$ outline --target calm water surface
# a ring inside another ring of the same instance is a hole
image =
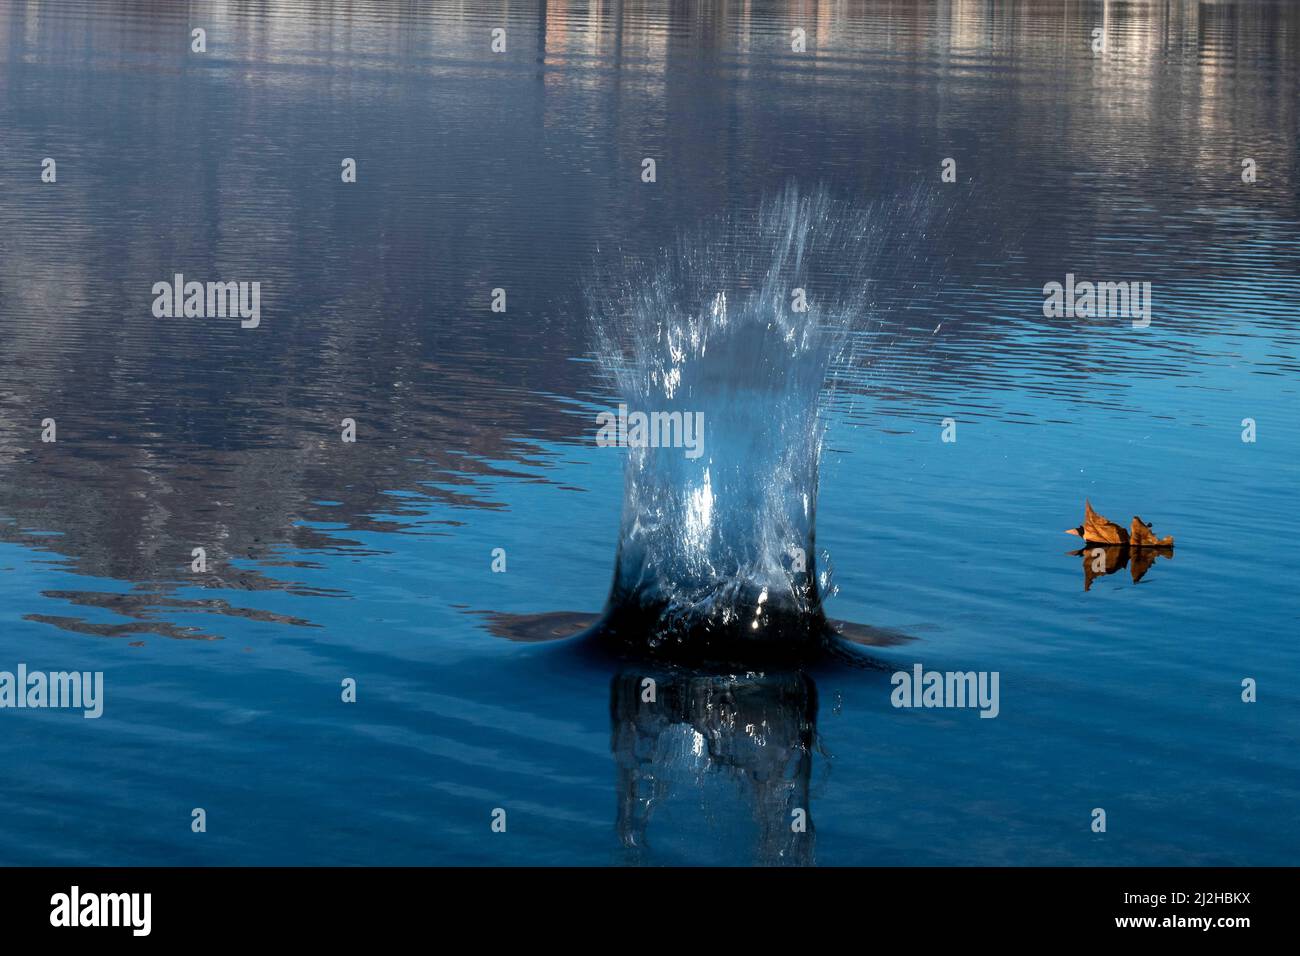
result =
[[[1286,864],[1300,852],[1294,500],[1300,484],[1299,10],[1288,2],[546,3],[9,3],[0,14],[0,669],[103,670],[106,714],[0,710],[0,864],[473,863]],[[755,204],[790,181],[863,203],[922,188],[936,217],[921,250],[903,244],[880,278],[885,309],[863,328],[830,398],[818,524],[839,590],[828,612],[913,638],[872,651],[887,669],[730,676],[658,673],[661,707],[640,704],[640,672],[555,644],[502,640],[501,616],[600,610],[610,582],[622,487],[620,452],[595,446],[595,414],[615,401],[593,361],[582,290],[593,270],[665,247],[679,231]],[[1090,581],[1062,529],[1080,523],[1084,497],[1117,522],[1139,514],[1179,542],[1135,583],[1129,567]],[[151,316],[151,284],[175,275],[262,282],[261,324]],[[892,709],[890,670],[998,670],[1001,715]],[[1042,317],[1042,286],[1066,277],[1152,282],[1152,324]],[[809,810],[812,839],[785,834],[794,807]],[[203,546],[213,570],[190,574],[191,549]],[[188,52],[192,27],[207,29],[207,53]],[[341,158],[358,160],[357,183],[340,183]],[[357,444],[338,441],[342,418],[357,420]],[[806,29],[808,53],[789,52],[792,28]],[[39,182],[45,156],[57,159],[57,184]],[[642,158],[657,159],[658,182],[640,182]],[[939,183],[943,158],[957,160],[957,183]],[[495,807],[508,810],[507,834],[488,829]],[[1258,703],[1240,702],[1244,677],[1258,681]],[[508,573],[491,573],[492,549],[506,549]],[[43,418],[57,420],[58,442],[40,442]],[[358,681],[357,703],[339,701],[345,677]],[[1108,813],[1107,833],[1090,832],[1093,807]],[[208,832],[190,832],[194,807],[207,810]],[[506,53],[488,48],[496,26],[507,28]],[[492,289],[507,289],[507,312],[491,312]],[[1257,182],[1241,182],[1242,158],[1256,160]]]

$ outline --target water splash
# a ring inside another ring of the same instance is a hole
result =
[[[616,384],[628,413],[658,414],[663,438],[671,437],[666,423],[702,421],[702,445],[696,450],[627,441],[624,502],[614,578],[601,629],[603,639],[664,654],[749,659],[768,650],[786,651],[823,642],[829,631],[822,604],[831,590],[825,556],[817,557],[815,527],[819,461],[825,433],[823,402],[828,373],[848,347],[850,330],[869,322],[874,303],[871,268],[880,261],[890,234],[881,208],[851,208],[820,191],[803,196],[792,186],[748,216],[736,217],[682,238],[672,250],[611,277],[598,277],[591,296],[598,357]]]

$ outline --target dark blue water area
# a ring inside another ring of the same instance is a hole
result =
[[[13,4],[0,9],[0,476],[0,670],[103,671],[105,712],[0,709],[0,864],[1293,864],[1300,849],[1300,660],[1292,511],[1300,482],[1300,193],[1296,185],[1300,17],[1291,5],[1042,2],[719,6],[692,13],[674,4],[257,5]],[[907,636],[862,650],[879,666],[707,673],[618,660],[553,635],[556,611],[587,622],[608,596],[622,510],[624,449],[596,447],[596,415],[618,401],[593,359],[583,284],[792,182],[865,204],[919,191],[930,219],[923,238],[900,234],[878,267],[882,296],[827,385],[816,533],[834,568],[829,616]],[[150,287],[172,276],[263,282],[262,324],[152,317]],[[1138,576],[1132,562],[1094,576],[1064,530],[1082,522],[1084,499],[1121,525],[1137,514],[1177,541]],[[1042,286],[1066,275],[1153,283],[1153,322],[1045,318]],[[924,669],[999,673],[999,711],[894,708],[891,673]],[[188,53],[189,28],[207,24],[209,53]],[[788,53],[791,24],[807,28],[810,54]],[[491,54],[489,31],[500,22],[511,37],[505,54]],[[656,679],[662,706],[638,703],[643,677]],[[940,183],[939,160],[956,156],[960,181]],[[640,182],[642,157],[660,157],[658,182]],[[359,158],[357,184],[339,182],[343,156]],[[58,158],[58,183],[40,183],[42,157]],[[191,549],[202,546],[212,570],[190,573]],[[1102,23],[1111,42],[1100,57],[1087,44]],[[1242,183],[1240,157],[1257,159],[1260,179]],[[794,808],[806,810],[810,833],[789,833]],[[358,421],[356,444],[338,440],[344,416]],[[58,420],[58,442],[40,442],[43,418]],[[495,287],[508,289],[508,312],[489,310]]]

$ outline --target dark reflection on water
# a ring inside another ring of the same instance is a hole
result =
[[[537,643],[574,637],[595,626],[600,620],[600,614],[577,612],[545,612],[533,614],[510,614],[502,612],[471,612],[482,615],[490,633],[508,640],[524,643]]]
[[[588,644],[615,658],[653,658],[655,653],[641,646],[641,640],[613,641],[600,631],[611,622],[607,614],[561,611],[523,614],[465,609],[467,613],[480,617],[491,634],[515,642],[529,644],[579,638],[579,643]],[[821,648],[800,652],[796,641],[789,641],[795,657],[834,660],[860,667],[876,667],[872,659],[853,652],[847,645],[882,648],[901,645],[916,639],[916,635],[901,629],[869,625],[839,620],[830,620],[821,625],[824,642]],[[689,654],[682,648],[675,659],[670,652],[667,656],[678,663]],[[630,628],[640,623],[634,619],[625,625]]]
[[[725,833],[722,821],[748,820],[724,858],[773,865],[808,865],[815,862],[815,830],[811,816],[810,785],[814,755],[818,750],[816,685],[806,674],[717,675],[631,670],[616,675],[611,682],[611,745],[617,770],[617,831],[630,863],[654,862],[655,815],[666,816],[675,797],[689,807],[688,817],[703,813],[708,822]],[[675,836],[672,822],[662,822],[665,842]]]
[[[1114,574],[1128,566],[1133,584],[1138,584],[1156,563],[1158,558],[1170,559],[1174,558],[1174,549],[1170,547],[1159,547],[1131,548],[1126,545],[1090,546],[1068,553],[1072,556],[1083,558],[1084,590],[1089,592],[1097,578]]]

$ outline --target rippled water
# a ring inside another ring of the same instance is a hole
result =
[[[0,669],[103,670],[105,714],[0,709],[0,863],[1294,863],[1300,844],[1295,572],[1289,566],[1297,459],[1300,15],[1290,3],[949,3],[572,4],[3,3],[0,21]],[[829,398],[816,542],[835,562],[834,617],[856,622],[884,668],[725,676],[617,664],[544,638],[581,629],[608,595],[623,493],[622,450],[595,446],[596,417],[617,395],[593,359],[583,284],[713,218],[750,209],[791,182],[864,205],[923,188],[941,213],[919,254],[902,241],[879,275],[880,322],[862,328]],[[1080,523],[1085,495],[1112,520],[1139,515],[1178,540],[1173,558],[1093,578],[1061,530]],[[889,671],[924,667],[1001,673],[1001,714],[891,708]],[[172,277],[262,282],[261,323],[152,316],[152,283]],[[1042,286],[1066,277],[1152,283],[1152,322],[1044,318]],[[785,821],[806,808],[812,832],[795,838]],[[192,548],[206,547],[211,571],[190,573]],[[189,52],[194,26],[207,29],[207,53]],[[357,183],[340,182],[342,158],[358,160]],[[645,676],[658,680],[658,707],[640,697]],[[1244,677],[1258,681],[1258,703],[1240,701]],[[190,832],[194,807],[207,809],[208,832]],[[57,183],[41,183],[42,158],[57,160]],[[340,442],[341,419],[357,421],[357,443]],[[794,27],[807,30],[807,53],[789,51]],[[1108,813],[1105,835],[1089,830],[1094,807]],[[641,182],[643,158],[657,159],[657,182]],[[508,811],[507,833],[490,832],[496,807]],[[40,441],[44,418],[56,419],[58,442]],[[357,680],[357,703],[339,700],[346,677]]]

